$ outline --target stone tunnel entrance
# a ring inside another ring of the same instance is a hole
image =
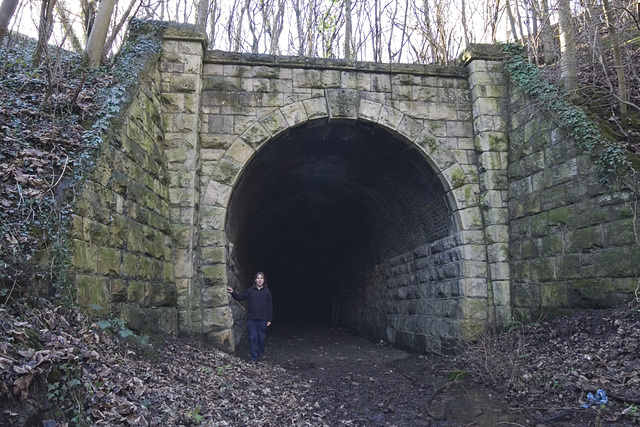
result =
[[[231,284],[243,289],[250,285],[256,271],[264,271],[274,296],[274,322],[319,322],[348,328],[358,333],[381,339],[398,340],[402,326],[393,324],[405,314],[430,315],[418,303],[436,289],[449,299],[459,293],[433,284],[444,279],[427,265],[433,262],[430,246],[452,235],[453,225],[442,185],[420,151],[406,141],[375,124],[358,121],[336,123],[325,120],[315,120],[294,128],[266,143],[245,166],[233,190],[229,204],[226,229],[230,246]]]

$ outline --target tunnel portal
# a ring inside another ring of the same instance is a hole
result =
[[[363,330],[358,314],[366,303],[363,295],[371,284],[383,280],[379,266],[388,260],[411,251],[418,246],[444,238],[451,233],[450,213],[441,184],[419,150],[379,126],[359,121],[334,123],[318,119],[290,130],[265,144],[246,165],[237,182],[230,200],[226,229],[240,289],[250,286],[256,271],[264,271],[274,296],[274,321],[331,324],[381,336],[385,331]]]

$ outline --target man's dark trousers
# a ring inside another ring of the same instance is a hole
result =
[[[250,343],[251,361],[257,361],[261,355],[265,354],[265,342],[267,326],[267,320],[248,320],[247,323],[249,343]]]

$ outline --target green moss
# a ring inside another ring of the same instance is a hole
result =
[[[457,169],[452,172],[451,177],[451,181],[453,188],[457,188],[460,187],[465,184],[466,180],[466,175],[465,175],[463,170],[461,169]]]

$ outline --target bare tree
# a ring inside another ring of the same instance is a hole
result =
[[[555,60],[555,55],[553,45],[553,30],[550,21],[549,7],[548,0],[540,0],[541,22],[541,33],[543,48],[543,55],[545,64],[552,64]]]
[[[257,15],[257,7],[251,7],[251,0],[246,0],[245,4],[244,9],[246,13],[249,27],[252,36],[251,53],[259,53],[259,41],[261,37],[261,32],[257,25],[256,17]]]
[[[39,65],[42,59],[42,56],[46,49],[53,27],[53,11],[55,6],[56,0],[42,0],[40,13],[40,17],[38,29],[38,40],[35,52],[34,53],[33,62],[34,66]]]
[[[218,0],[212,0],[209,11],[210,17],[209,21],[210,25],[209,36],[208,38],[210,46],[215,46],[216,42],[218,38],[219,24],[222,14],[221,6]]]
[[[122,34],[126,33],[126,29],[123,31],[122,29],[129,21],[132,16],[135,16],[135,12],[132,12],[135,6],[139,7],[138,0],[131,0],[126,10],[121,14],[120,13],[120,18],[116,24],[114,25],[110,36],[106,39],[104,48],[103,49],[103,57],[105,57],[112,48],[118,36],[122,37]]]
[[[69,38],[73,51],[80,54],[83,52],[83,47],[73,28],[72,22],[70,21],[68,12],[66,6],[63,1],[58,0],[56,7],[56,11],[60,19],[61,24],[63,28],[65,36]]]
[[[470,33],[467,22],[466,13],[466,0],[461,0],[461,21],[464,39],[465,41],[465,46],[468,46],[470,43]]]
[[[351,1],[352,0],[344,0],[345,27],[344,52],[344,59],[351,59],[351,50],[352,28]]]
[[[560,62],[561,81],[564,87],[567,91],[574,91],[578,88],[577,73],[577,65],[575,39],[575,34],[569,0],[558,0],[558,15],[561,57]]]
[[[86,39],[91,32],[95,18],[98,3],[97,0],[80,0],[82,15],[84,17],[83,26],[85,31],[84,35]]]
[[[627,104],[628,100],[627,85],[621,51],[619,35],[617,30],[613,22],[614,19],[612,9],[609,3],[609,0],[602,0],[602,5],[605,18],[605,22],[609,33],[609,37],[614,59],[614,68],[616,72],[618,87],[619,108],[622,115],[627,114]]]
[[[3,0],[0,6],[0,45],[1,45],[5,35],[8,30],[10,22],[17,7],[19,0]]]
[[[101,0],[98,9],[96,16],[96,19],[88,39],[84,54],[84,60],[89,68],[97,68],[101,63],[103,56],[103,48],[104,48],[113,10],[117,0]]]
[[[506,0],[505,3],[507,15],[511,29],[513,39],[516,41],[520,40],[520,38],[517,30],[514,16],[511,7],[511,0]]]
[[[283,29],[284,19],[284,13],[285,5],[284,0],[278,0],[277,8],[274,10],[275,6],[272,2],[263,0],[259,2],[262,19],[262,25],[268,40],[265,40],[265,44],[268,43],[269,47],[269,53],[273,55],[279,53],[279,39]]]
[[[227,22],[226,29],[228,44],[228,49],[236,52],[240,50],[241,42],[242,23],[244,11],[244,6],[239,5],[241,0],[234,0],[233,4],[231,8]]]
[[[336,3],[330,3],[327,9],[317,15],[319,18],[317,21],[316,28],[319,34],[319,43],[321,43],[322,51],[322,56],[328,58],[334,58],[339,48],[336,44],[343,21],[342,18],[342,8]]]
[[[206,27],[208,15],[209,7],[209,0],[199,0],[197,4],[198,6],[196,13],[196,24],[197,24],[203,27]]]
[[[431,61],[437,61],[437,51],[435,39],[431,21],[431,15],[429,3],[429,0],[423,0],[424,26],[424,35],[429,47]]]

